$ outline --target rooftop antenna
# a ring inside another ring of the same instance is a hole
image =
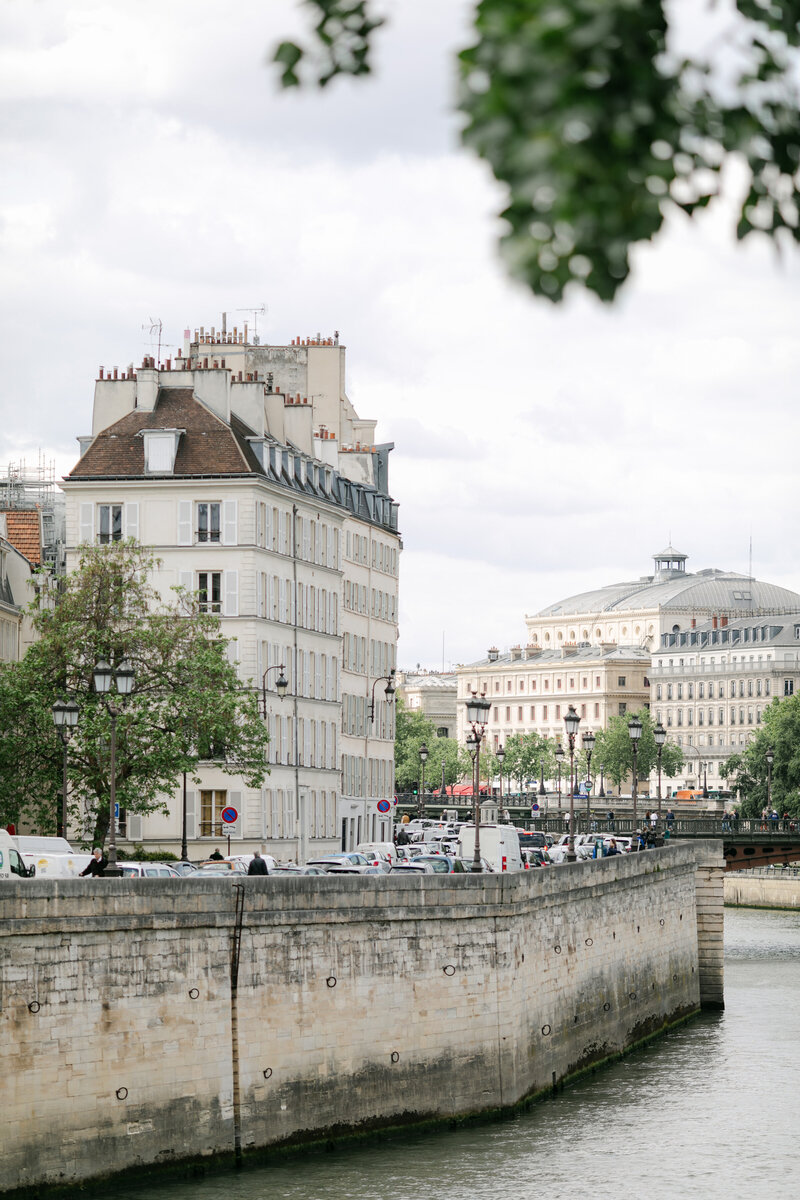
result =
[[[151,337],[157,333],[157,351],[156,362],[160,364],[161,340],[163,325],[161,319],[153,319],[152,316],[149,320],[149,325],[142,325],[142,330],[147,330]]]
[[[259,307],[254,307],[238,309],[235,311],[252,313],[252,345],[260,345],[260,339],[257,330],[257,324],[258,316],[266,316],[267,310],[267,306],[265,302]]]

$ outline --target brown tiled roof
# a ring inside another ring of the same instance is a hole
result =
[[[99,433],[67,478],[145,477],[144,440],[139,434],[146,429],[184,429],[179,441],[173,476],[264,474],[262,469],[246,438],[249,429],[237,420],[234,429],[195,398],[191,388],[160,389],[154,411],[148,412],[136,409]]]
[[[36,510],[5,510],[7,534],[7,540],[34,566],[41,566],[41,535],[40,512]]]

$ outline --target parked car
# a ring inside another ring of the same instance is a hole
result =
[[[130,878],[181,878],[180,873],[171,865],[149,861],[140,862],[136,861],[118,861],[118,866],[121,870],[123,877]]]
[[[196,864],[186,861],[180,861],[170,864],[182,877],[196,872],[198,868]]]
[[[430,862],[433,868],[436,873],[464,873],[465,869],[462,860],[455,857],[443,854],[432,854],[430,855],[420,855],[414,860],[416,863],[423,862]]]
[[[403,874],[434,874],[435,872],[432,862],[416,860],[397,863],[392,869],[392,873]]]
[[[365,856],[357,852],[345,852],[339,854],[323,856],[309,861],[307,865],[320,867],[330,873],[335,867],[354,868],[357,873],[366,873],[371,865]]]
[[[293,864],[279,864],[268,872],[271,875],[316,875],[323,876],[329,873],[320,867],[309,865],[300,866]]]
[[[233,860],[215,860],[211,859],[200,863],[198,869],[194,874],[187,876],[187,878],[193,878],[198,875],[209,874],[213,873],[220,874],[246,875],[247,869],[241,862]]]

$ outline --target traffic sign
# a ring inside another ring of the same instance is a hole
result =
[[[390,812],[392,806],[390,801],[386,799],[380,799],[376,805],[377,811],[382,814],[386,814]]]
[[[114,811],[115,819],[119,820],[120,814],[120,806],[118,802],[115,802]]]
[[[538,803],[534,803],[532,806],[532,811],[539,811],[540,805],[539,807]]]
[[[238,819],[239,814],[237,810],[231,806],[229,806],[222,810],[220,815],[222,823],[231,824],[235,823]]]

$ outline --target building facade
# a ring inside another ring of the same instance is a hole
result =
[[[393,797],[393,707],[376,687],[374,721],[367,718],[375,677],[395,668],[399,542],[396,505],[388,494],[388,446],[361,442],[375,424],[359,420],[344,391],[345,350],[333,339],[299,340],[290,347],[268,347],[249,342],[246,330],[186,332],[183,353],[159,366],[148,357],[138,370],[100,372],[96,383],[92,434],[80,439],[82,458],[64,481],[68,569],[75,567],[81,546],[133,537],[161,560],[152,582],[165,599],[181,588],[198,596],[204,608],[218,615],[242,684],[259,690],[270,740],[270,773],[260,791],[251,789],[210,762],[202,765],[200,786],[189,789],[187,829],[195,858],[230,832],[233,846],[262,848],[280,858],[300,858],[387,837],[390,821],[377,810],[377,801]],[[168,816],[130,817],[125,828],[128,839],[172,847],[180,842],[181,795],[168,798]],[[237,809],[238,820],[223,829],[219,815],[226,806]],[[275,688],[280,675],[289,683],[283,699]]]
[[[761,724],[765,708],[776,699],[792,696],[800,688],[800,608],[783,616],[730,620],[724,615],[684,632],[663,634],[651,667],[652,710],[667,730],[668,738],[682,747],[685,761],[681,787],[723,789],[727,786],[720,774],[720,765],[732,754],[742,752]]]
[[[407,710],[420,712],[435,726],[437,737],[456,738],[458,731],[457,704],[458,684],[456,672],[410,672],[400,671],[397,675],[397,695],[403,699]]]

